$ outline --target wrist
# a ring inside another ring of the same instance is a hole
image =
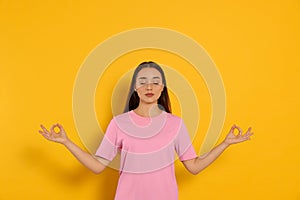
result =
[[[226,141],[225,139],[221,144],[226,148],[230,146],[231,144],[227,142]]]
[[[60,143],[65,146],[68,146],[72,143],[68,138],[66,139],[65,140]]]

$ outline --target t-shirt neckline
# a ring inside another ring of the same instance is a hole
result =
[[[149,117],[147,117],[139,115],[132,110],[130,112],[136,117],[142,119],[153,119],[158,118],[164,115],[165,111],[163,109],[160,114],[155,116]]]

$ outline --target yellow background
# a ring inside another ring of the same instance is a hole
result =
[[[299,112],[299,46],[300,4],[299,0],[289,1],[108,1],[16,1],[0,0],[0,72],[1,125],[0,156],[1,160],[0,199],[101,199],[113,199],[119,172],[109,168],[99,175],[95,175],[82,166],[63,146],[46,141],[38,132],[41,123],[48,127],[57,122],[63,124],[70,138],[84,149],[76,130],[72,113],[72,91],[76,75],[83,61],[95,47],[110,36],[129,29],[151,26],[169,28],[190,36],[205,48],[218,67],[226,89],[227,110],[225,123],[219,142],[225,137],[231,125],[235,122],[245,130],[250,125],[255,134],[252,140],[230,147],[212,165],[196,176],[189,174],[180,162],[176,162],[176,173],[178,182],[180,199],[250,199],[283,199],[300,200]],[[189,75],[188,70],[180,69],[180,59],[176,62],[175,56],[147,50],[132,53],[117,60],[109,69],[115,74],[111,84],[121,75],[117,64],[133,64],[128,69],[136,66],[140,61],[152,60],[172,66]],[[200,108],[203,115],[198,134],[193,143],[198,152],[209,122],[209,107],[208,94],[203,93]],[[97,111],[104,110],[97,114],[104,128],[111,117],[109,103],[100,100],[102,96],[111,95],[105,86],[101,95],[97,89]],[[190,83],[197,88],[197,79],[191,79]],[[179,113],[178,102],[174,102],[174,110]]]

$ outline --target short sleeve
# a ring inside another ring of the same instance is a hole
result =
[[[114,118],[110,121],[103,138],[95,154],[95,155],[106,159],[110,161],[112,161],[115,156],[116,156],[118,149],[120,146],[118,141],[117,132],[117,126],[116,126]]]
[[[176,153],[177,153],[180,160],[180,161],[189,160],[197,157],[197,155],[192,144],[191,140],[186,127],[182,119],[181,118],[180,123],[175,141],[175,147]]]

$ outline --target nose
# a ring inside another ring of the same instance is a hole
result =
[[[152,83],[147,83],[147,87],[146,85],[147,89],[148,90],[152,90]]]

